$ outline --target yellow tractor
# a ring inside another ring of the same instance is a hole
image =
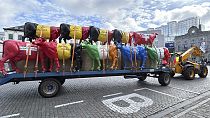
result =
[[[170,64],[172,70],[171,71],[171,77],[172,77],[176,74],[174,73],[179,73],[183,75],[185,79],[193,80],[195,78],[195,74],[198,74],[201,78],[205,78],[208,74],[208,69],[205,62],[203,60],[199,63],[193,61],[191,60],[190,62],[190,59],[192,56],[197,57],[202,57],[203,52],[196,46],[193,46],[185,52],[181,54],[180,53],[176,53],[176,58],[175,56],[174,62],[171,66]]]

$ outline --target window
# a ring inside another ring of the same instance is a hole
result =
[[[13,39],[13,34],[9,34],[9,39]]]
[[[18,35],[18,40],[22,40],[22,35]]]

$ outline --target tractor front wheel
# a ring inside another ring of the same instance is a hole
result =
[[[207,66],[203,66],[203,68],[202,66],[199,74],[198,74],[201,78],[205,78],[208,74],[208,70]]]

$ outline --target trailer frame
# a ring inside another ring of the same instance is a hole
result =
[[[24,73],[16,73],[12,72],[7,74],[6,76],[2,76],[0,79],[0,85],[2,85],[6,84],[10,82],[13,82],[17,84],[20,82],[27,81],[41,81],[39,86],[38,89],[39,94],[43,97],[47,97],[47,98],[56,96],[59,92],[60,88],[64,83],[66,79],[84,78],[97,77],[116,76],[124,76],[124,78],[138,78],[140,82],[145,80],[147,76],[151,76],[157,78],[159,82],[162,86],[166,86],[170,84],[171,79],[170,74],[171,69],[165,66],[160,66],[156,68],[145,68],[138,70],[134,69],[128,70],[111,70],[91,71],[87,71],[67,72],[48,72],[42,73],[44,72],[38,72],[35,76],[35,73],[27,73],[24,78]]]

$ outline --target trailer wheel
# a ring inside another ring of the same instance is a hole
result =
[[[161,73],[158,78],[159,83],[163,86],[166,86],[170,84],[171,78],[170,74],[168,73]]]
[[[39,94],[43,97],[48,98],[56,96],[60,89],[61,84],[58,80],[54,79],[46,79],[42,81],[39,86],[38,89]]]
[[[170,76],[173,77],[174,77],[175,73],[172,69],[170,72]]]
[[[58,80],[62,86],[65,82],[65,79],[58,79]]]
[[[202,78],[205,78],[208,74],[208,68],[205,66],[201,67],[201,68],[200,72],[201,71],[198,75]]]
[[[143,76],[142,74],[139,78],[138,76],[139,81],[144,81],[147,77],[147,75],[145,73]]]
[[[195,77],[195,72],[193,67],[189,67],[185,70],[184,70],[183,74],[185,78],[189,80],[193,80]]]

